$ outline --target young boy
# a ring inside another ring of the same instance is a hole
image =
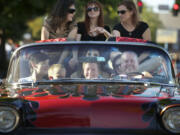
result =
[[[58,79],[61,78],[65,78],[66,74],[66,71],[64,67],[60,64],[53,64],[48,70],[48,76],[50,80]]]

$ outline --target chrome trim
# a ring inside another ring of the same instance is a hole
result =
[[[180,104],[172,104],[174,105],[170,105],[163,108],[160,113],[160,116],[162,116],[165,111],[170,108],[175,107],[180,107]]]
[[[13,126],[12,127],[8,129],[4,129],[0,128],[0,133],[8,133],[12,131],[18,126],[20,119],[19,113],[13,108],[10,107],[0,106],[0,110],[9,111],[10,111],[15,115],[16,119]]]

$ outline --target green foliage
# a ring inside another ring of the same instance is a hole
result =
[[[104,14],[105,24],[109,25],[112,29],[113,27],[113,26],[119,22],[119,17],[117,13],[117,7],[114,7],[110,5],[106,5],[104,9]]]
[[[162,22],[158,19],[158,17],[159,19],[158,14],[153,13],[152,9],[146,7],[146,5],[143,6],[143,11],[141,16],[142,20],[146,22],[146,24],[147,22],[149,26],[151,31],[152,41],[155,41],[156,39],[156,32],[157,28],[159,28],[163,27]]]
[[[1,0],[0,3],[0,29],[3,30],[3,34],[5,34],[5,37],[10,37],[15,40],[21,39],[23,33],[28,29],[27,22],[39,16],[44,14],[45,12],[49,11],[49,7],[51,6],[53,2],[52,1],[44,0],[17,0],[13,1]]]
[[[174,2],[180,5],[180,0],[177,0]]]
[[[50,0],[0,0],[0,38],[1,42],[0,43],[0,62],[1,60],[0,67],[0,77],[2,77],[2,78],[6,76],[6,74],[8,63],[6,59],[5,47],[5,43],[8,38],[10,38],[14,40],[15,42],[21,40],[24,33],[27,32],[28,28],[27,22],[39,16],[41,16],[50,11],[50,6],[51,8],[54,0],[48,1]]]
[[[43,17],[38,17],[36,18],[32,21],[30,21],[28,22],[29,30],[32,34],[32,36],[35,40],[39,40],[41,35],[41,29],[43,22]]]

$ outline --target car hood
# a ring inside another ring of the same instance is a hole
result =
[[[26,118],[28,122],[32,125],[36,127],[43,128],[72,128],[76,127],[107,128],[120,128],[127,129],[131,128],[140,129],[155,128],[156,124],[154,123],[155,119],[156,103],[159,99],[156,97],[150,97],[140,96],[139,93],[143,93],[140,91],[145,91],[151,88],[147,88],[138,86],[138,88],[133,88],[129,86],[131,88],[126,88],[128,86],[118,85],[119,91],[116,86],[111,87],[107,87],[100,85],[74,85],[63,88],[59,85],[55,85],[48,88],[22,89],[24,90],[19,91],[20,97],[29,102],[31,107],[31,113],[27,114]],[[152,87],[151,89],[155,90],[159,90],[159,87]],[[129,91],[135,89],[137,94],[132,94],[134,93]],[[129,92],[123,93],[122,91],[125,90]]]

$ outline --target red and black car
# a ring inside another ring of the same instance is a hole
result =
[[[22,135],[46,135],[69,134],[107,134],[130,135],[142,134],[151,135],[180,134],[180,88],[174,73],[170,57],[166,51],[157,45],[152,43],[128,41],[124,42],[119,40],[119,42],[110,41],[104,42],[74,42],[70,41],[56,42],[42,42],[25,45],[19,48],[14,52],[10,62],[7,77],[2,81],[0,93],[0,134]],[[61,71],[58,74],[56,70],[49,71],[54,65],[59,66]],[[42,62],[35,63],[39,58]]]

